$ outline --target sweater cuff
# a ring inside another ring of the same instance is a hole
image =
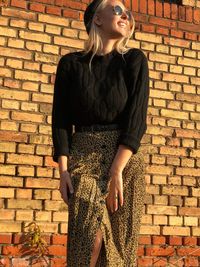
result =
[[[70,153],[69,151],[57,152],[54,151],[52,157],[53,161],[58,163],[58,160],[59,156],[65,156],[69,157]]]
[[[132,150],[133,154],[136,154],[140,146],[140,141],[136,138],[129,134],[123,133],[120,136],[118,141],[118,145],[122,144],[127,146]]]

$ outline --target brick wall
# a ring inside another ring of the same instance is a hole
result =
[[[0,78],[0,120],[0,209],[0,261],[2,266],[31,266],[32,259],[29,254],[21,258],[22,252],[20,242],[24,225],[33,221],[38,224],[49,247],[49,254],[44,262],[33,266],[65,266],[67,234],[67,207],[62,200],[58,190],[59,180],[58,165],[52,161],[51,116],[53,89],[56,67],[60,56],[71,51],[82,50],[87,36],[83,22],[83,16],[88,0],[76,1],[50,0],[25,1],[21,0],[0,0]],[[126,0],[126,6],[132,9],[137,23],[134,38],[128,46],[141,48],[149,59],[151,92],[149,101],[148,120],[148,128],[143,140],[148,146],[149,152],[146,156],[147,168],[146,172],[147,194],[139,241],[138,256],[138,266],[175,266],[200,266],[198,260],[200,256],[200,207],[200,95],[200,1],[190,0],[183,0],[179,6],[171,1],[145,0]]]

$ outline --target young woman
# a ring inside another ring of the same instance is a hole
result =
[[[94,0],[87,7],[84,14],[84,23],[89,36],[84,50],[69,53],[61,57],[57,67],[55,83],[52,116],[53,160],[59,164],[60,180],[60,192],[63,199],[68,205],[69,216],[68,220],[67,267],[92,267],[96,266],[107,267],[129,267],[136,266],[136,259],[138,243],[138,237],[143,209],[145,193],[145,175],[144,147],[140,144],[147,127],[146,121],[149,93],[149,72],[147,59],[144,53],[138,48],[127,48],[126,46],[134,31],[135,22],[131,12],[119,0]]]

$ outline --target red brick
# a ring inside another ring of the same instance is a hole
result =
[[[162,236],[153,236],[152,239],[153,242],[151,242],[155,245],[167,244],[166,243],[166,238]]]
[[[132,9],[134,12],[138,12],[139,10],[139,0],[132,0]]]
[[[170,245],[175,245],[173,246],[178,245],[182,245],[182,237],[178,237],[177,235],[177,237],[171,236],[168,238],[168,242],[166,242]]]
[[[174,255],[175,251],[176,250],[172,247],[168,246],[163,247],[159,246],[161,247],[155,246],[151,246],[153,247],[147,247],[146,250],[146,255],[149,256],[166,256],[170,255],[170,256]]]
[[[183,237],[183,245],[188,246],[198,245],[197,244],[197,237],[194,237],[191,236],[187,237]]]
[[[11,0],[11,6],[12,6],[25,9],[27,8],[27,1],[21,0]]]
[[[55,0],[55,5],[68,7],[72,9],[75,9],[84,11],[86,8],[86,4],[79,2],[72,1],[68,0],[67,1],[59,0]]]
[[[40,12],[40,13],[44,13],[45,9],[45,5],[38,3],[30,3],[29,9],[33,11]]]
[[[166,35],[168,36],[169,34],[169,29],[167,28],[159,27],[158,25],[156,32],[156,33]]]
[[[0,234],[0,244],[10,244],[12,241],[12,234]]]
[[[62,245],[66,246],[67,240],[67,236],[65,235],[53,235],[52,238],[52,244],[57,245]]]
[[[139,8],[140,12],[146,14],[147,12],[147,1],[139,1]]]
[[[52,6],[47,6],[46,11],[47,14],[61,15],[61,8]]]
[[[198,258],[194,258],[190,256],[191,257],[189,257],[184,258],[184,261],[183,266],[186,267],[192,267],[190,266],[195,267],[199,267],[199,262]]]
[[[80,17],[80,20],[82,20],[81,15],[79,16],[79,12],[74,10],[66,9],[64,10],[63,11],[63,16],[68,18],[77,19],[77,21]]]
[[[40,2],[46,4],[54,4],[54,0],[37,0],[37,2]]]
[[[153,33],[155,32],[155,26],[154,25],[146,24],[142,24],[142,32],[146,32]]]
[[[164,18],[170,18],[171,14],[171,4],[169,3],[164,3],[164,8],[163,6],[164,12]]]
[[[185,6],[181,6],[180,4],[179,9],[179,20],[184,21],[186,20],[186,11]]]
[[[153,263],[151,258],[146,257],[144,258],[138,258],[137,262],[138,262],[137,266],[140,267],[148,267],[153,266]]]
[[[17,245],[19,246],[3,246],[3,250],[2,254],[5,255],[20,256],[21,254],[22,245]]]
[[[177,25],[176,21],[174,21],[169,19],[163,18],[165,19],[161,18],[155,17],[150,17],[149,19],[149,23],[154,23],[152,24],[164,26],[170,28],[168,27],[172,28],[176,28],[177,26]]]
[[[156,2],[156,16],[158,17],[162,17],[163,9],[163,4],[161,2],[157,1]]]
[[[174,29],[169,30],[171,31],[171,36],[179,38],[183,38],[184,36],[184,35],[183,31],[176,30]]]
[[[62,267],[66,266],[66,259],[64,258],[54,258],[52,259],[51,260],[51,267],[61,267],[64,266]]]
[[[193,8],[189,6],[186,6],[186,22],[188,22],[192,23],[193,15]]]
[[[154,17],[155,13],[155,1],[153,0],[148,0],[148,13],[149,15],[153,15]]]
[[[187,39],[197,41],[197,34],[195,33],[185,32],[185,39]]]
[[[177,248],[177,255],[184,256],[189,254],[193,256],[198,256],[196,257],[200,256],[200,249],[197,249],[197,247],[193,248],[189,247],[191,248],[185,248],[181,247],[183,248]]]
[[[189,31],[194,32],[200,33],[200,29],[199,25],[195,25],[193,24],[180,21],[178,21],[178,28],[180,29]]]
[[[149,236],[139,236],[138,243],[141,244],[145,244],[150,245],[151,243],[151,237]]]
[[[48,250],[50,255],[57,256],[66,256],[66,247],[64,246],[53,245],[49,247]]]
[[[177,4],[171,4],[171,17],[173,20],[177,20],[178,18],[178,8]]]
[[[200,25],[200,9],[194,9],[194,14],[193,12],[194,18],[194,20],[193,20],[195,24],[198,24],[199,26],[200,27],[199,23]]]

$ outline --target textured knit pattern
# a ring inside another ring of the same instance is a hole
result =
[[[144,151],[142,146],[138,149],[137,153],[132,155],[122,173],[123,181],[123,187],[124,203],[122,207],[119,206],[118,210],[113,213],[108,210],[105,200],[109,191],[110,178],[109,180],[108,172],[118,148],[117,141],[120,135],[120,130],[112,130],[107,131],[85,132],[77,132],[72,135],[72,145],[68,169],[71,175],[72,182],[74,189],[74,193],[69,202],[67,257],[67,267],[89,267],[96,232],[100,226],[103,233],[103,241],[102,246],[96,267],[136,267],[138,240],[141,218],[144,210],[145,186],[145,181],[144,176],[145,170]]]
[[[52,132],[54,148],[53,156],[53,160],[57,162],[60,155],[64,155],[69,156],[70,152],[72,129],[73,125],[109,124],[118,123],[123,130],[119,138],[119,144],[123,144],[132,149],[133,153],[136,153],[140,145],[141,140],[146,130],[147,126],[146,120],[149,94],[149,74],[147,58],[141,50],[136,48],[132,48],[123,56],[114,50],[104,56],[95,55],[92,61],[92,73],[90,73],[89,66],[89,61],[92,53],[84,55],[82,51],[69,53],[63,56],[60,60],[57,69],[54,90],[54,94],[52,116]]]

